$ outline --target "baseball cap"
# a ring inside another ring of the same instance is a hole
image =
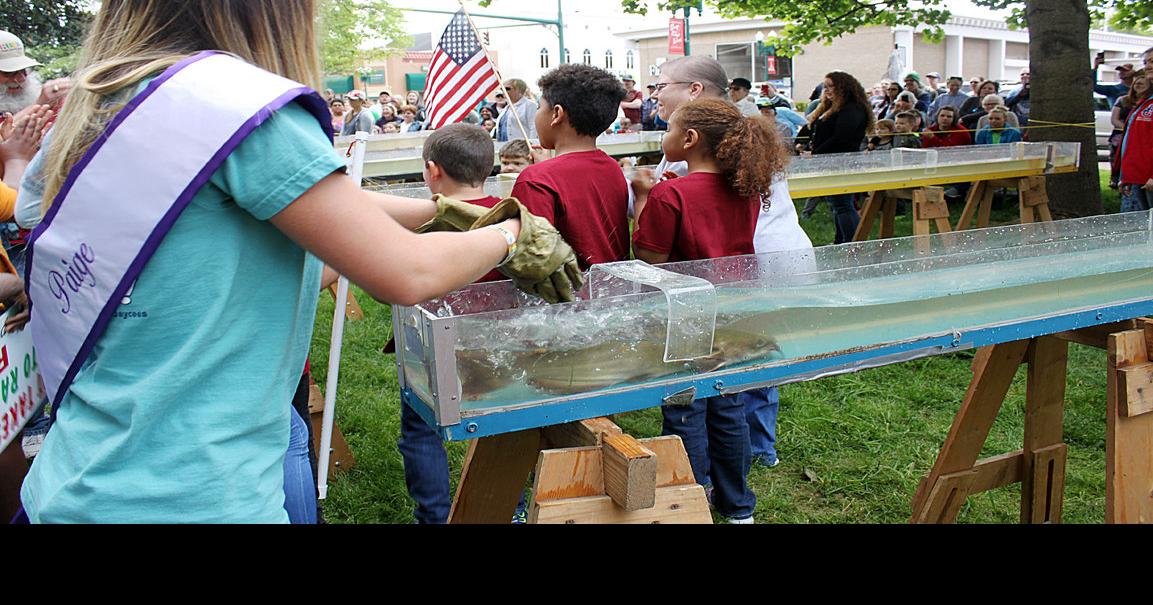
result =
[[[904,80],[912,79],[916,81],[918,84],[921,83],[921,77],[918,73],[914,71],[910,71],[905,75]]]
[[[1115,70],[1119,72],[1123,75],[1134,71],[1133,64],[1124,64],[1116,67]]]
[[[931,77],[936,79],[940,79],[941,77],[940,73],[938,72],[930,72],[925,76],[927,77]]]
[[[655,89],[656,87],[655,83],[651,83],[647,85],[647,88],[651,89]]]
[[[771,99],[767,97],[762,97],[756,100],[756,105],[759,107],[773,107]]]
[[[354,90],[347,93],[346,98],[350,100],[357,100],[364,101],[366,100],[366,96],[364,92],[359,90]]]
[[[750,81],[744,78],[739,77],[733,79],[730,84],[730,88],[735,86],[746,89],[751,89],[752,85]]]
[[[635,83],[636,81],[634,77],[630,74],[623,74],[620,79],[623,81],[631,81]]]
[[[40,63],[26,56],[23,42],[15,35],[6,31],[0,31],[0,71],[11,72],[15,72],[41,65]]]

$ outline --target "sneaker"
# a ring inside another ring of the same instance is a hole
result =
[[[950,188],[945,189],[944,193],[945,197],[950,198],[958,198],[962,197],[961,193],[957,188],[953,187],[948,187]]]
[[[527,512],[523,509],[519,509],[515,511],[511,521],[512,524],[527,524]]]
[[[779,457],[775,458],[770,462],[765,455],[757,455],[752,457],[752,461],[753,465],[758,465],[763,466],[768,468],[772,468],[778,465],[780,461]]]
[[[756,524],[753,516],[738,519],[734,518],[729,518],[729,524]]]

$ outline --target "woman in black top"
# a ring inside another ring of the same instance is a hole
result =
[[[810,125],[813,131],[811,148],[813,154],[858,152],[867,131],[871,129],[874,119],[866,93],[857,79],[844,71],[835,71],[826,75],[824,82],[824,91],[821,105],[811,117]],[[852,241],[860,219],[851,193],[826,197],[834,214],[836,244]]]

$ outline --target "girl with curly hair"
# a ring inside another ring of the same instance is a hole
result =
[[[772,189],[782,184],[787,154],[776,127],[763,117],[745,117],[733,103],[713,98],[686,102],[673,113],[662,146],[669,162],[685,161],[688,165],[688,175],[660,182],[653,187],[638,217],[633,239],[635,257],[650,263],[694,260],[754,253],[754,235],[762,206],[771,205]],[[712,485],[716,510],[736,523],[751,523],[756,498],[745,480],[753,460],[749,424],[745,410],[748,393],[700,399],[685,407],[664,407],[664,433],[681,436],[698,482]],[[774,448],[766,464],[773,467],[777,461]],[[807,240],[794,247],[811,246]],[[772,431],[775,440],[775,410]]]

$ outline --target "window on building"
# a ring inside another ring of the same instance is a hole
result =
[[[634,54],[632,50],[628,50],[625,57],[626,63],[626,69],[631,70],[635,68],[635,58]]]
[[[583,63],[587,65],[591,65],[592,61],[591,59],[592,55],[591,51],[588,49],[583,50]]]
[[[611,50],[605,50],[605,69],[613,69],[613,55]]]
[[[549,52],[547,48],[542,48],[540,52],[540,68],[549,68]]]
[[[730,78],[743,77],[754,83],[792,78],[792,62],[791,58],[776,55],[774,47],[767,45],[759,45],[755,42],[748,43],[717,44],[717,59],[722,65]]]
[[[568,48],[565,48],[563,52],[563,63],[570,63],[571,61],[571,54]]]

